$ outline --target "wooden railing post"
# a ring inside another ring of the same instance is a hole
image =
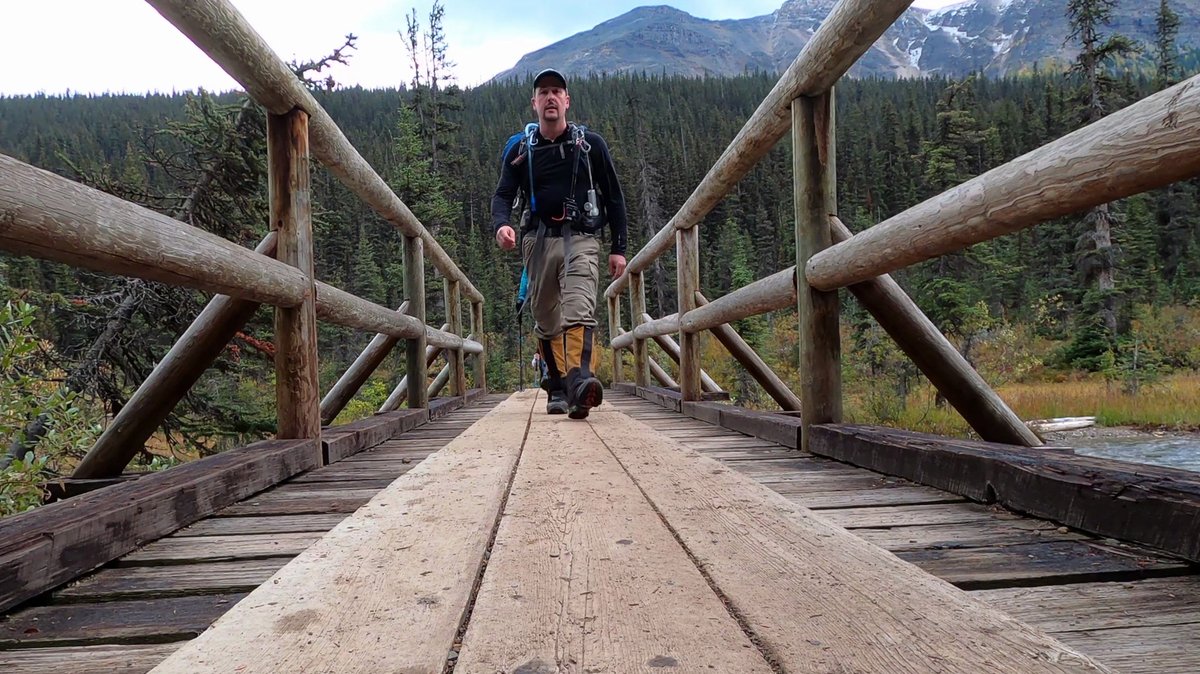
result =
[[[696,308],[695,292],[699,289],[699,232],[697,226],[677,231],[677,287],[679,316],[684,317],[687,312]],[[699,401],[702,397],[700,346],[700,333],[687,333],[680,329],[680,384],[682,401]]]
[[[404,235],[405,296],[409,303],[408,314],[423,324],[426,324],[425,306],[424,267],[423,242],[421,238]],[[428,398],[426,392],[427,367],[425,358],[426,348],[426,338],[423,332],[419,337],[406,340],[406,372],[408,379],[408,407],[413,408],[424,408],[428,406]]]
[[[663,352],[667,354],[676,364],[682,368],[681,357],[682,359],[681,349],[678,343],[667,334],[654,336],[653,339]],[[723,390],[701,367],[700,372],[700,376],[702,391],[708,393],[714,393],[723,392]],[[643,318],[646,323],[653,321],[649,314],[645,314]]]
[[[643,322],[643,317],[646,313],[644,275],[639,272],[630,275],[629,293],[630,297],[631,331]],[[650,373],[646,339],[635,339],[633,348],[635,369],[635,381],[638,387],[649,387]]]
[[[461,304],[458,282],[446,276],[444,280],[445,305],[447,310],[447,321],[450,325],[450,332],[461,337],[463,333],[462,329]],[[447,360],[451,367],[450,376],[451,396],[463,396],[466,391],[466,378],[464,352],[460,349],[447,350]]]
[[[471,332],[477,336],[477,340],[484,346],[484,352],[475,356],[474,363],[474,369],[475,387],[487,392],[486,362],[488,355],[488,346],[484,325],[483,302],[472,302],[471,320],[470,324]]]
[[[833,94],[831,89],[821,96],[796,98],[792,105],[793,129],[797,269],[803,269],[809,258],[832,245],[828,219],[836,213],[834,123]],[[799,366],[801,382],[801,450],[808,450],[809,427],[815,424],[840,422],[842,417],[838,296],[836,292],[823,292],[813,289],[801,276],[797,290],[799,330]]]
[[[302,439],[319,438],[321,432],[317,361],[317,323],[315,306],[314,255],[310,205],[310,172],[308,148],[308,114],[301,110],[295,109],[284,115],[268,114],[267,127],[270,215],[272,231],[278,231],[277,260],[301,269],[308,283],[306,297],[301,304],[292,308],[277,308],[275,314],[277,433],[278,439]]]
[[[623,364],[622,355],[619,349],[611,347],[611,343],[612,339],[618,336],[618,330],[621,324],[620,307],[620,296],[608,297],[610,346],[612,353],[612,383],[620,383],[624,381]]]

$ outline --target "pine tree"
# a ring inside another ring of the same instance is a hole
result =
[[[1160,6],[1156,17],[1155,50],[1156,69],[1155,73],[1155,89],[1163,89],[1173,85],[1178,82],[1178,51],[1176,40],[1180,23],[1179,17],[1172,9],[1168,0],[1160,0]]]
[[[1070,71],[1082,82],[1076,96],[1081,123],[1085,125],[1096,122],[1115,107],[1116,82],[1110,71],[1112,59],[1135,52],[1134,44],[1126,37],[1114,34],[1102,37],[1101,30],[1111,19],[1116,0],[1068,0],[1067,12],[1072,30],[1071,37],[1080,44],[1080,52]],[[1118,251],[1112,245],[1112,227],[1117,220],[1107,203],[1091,209],[1083,220],[1084,230],[1076,245],[1077,265],[1087,285],[1095,290],[1089,294],[1088,306],[1098,312],[1098,320],[1086,319],[1089,326],[1102,325],[1107,333],[1109,345],[1115,344],[1117,327],[1116,310],[1115,271]],[[1091,331],[1082,329],[1077,333],[1082,335]]]

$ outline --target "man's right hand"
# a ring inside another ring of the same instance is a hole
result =
[[[516,234],[512,227],[508,225],[503,225],[496,231],[496,241],[503,250],[511,250],[515,248],[516,244]]]

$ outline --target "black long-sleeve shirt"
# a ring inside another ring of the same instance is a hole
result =
[[[570,127],[557,139],[546,139],[536,130],[533,152],[514,165],[519,154],[528,150],[528,143],[515,143],[502,161],[502,171],[491,205],[493,230],[498,230],[502,225],[509,224],[512,205],[519,189],[530,195],[530,156],[533,162],[532,210],[535,215],[549,220],[562,217],[563,203],[570,189],[574,162],[579,162],[575,191],[575,202],[582,211],[589,186],[588,166],[581,159],[582,152],[571,140]],[[627,214],[622,192],[606,142],[599,134],[586,129],[585,138],[591,150],[586,155],[591,165],[595,189],[611,233],[611,253],[624,255],[627,236]]]

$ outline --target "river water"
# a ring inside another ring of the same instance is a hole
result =
[[[1167,435],[1160,437],[1142,435],[1127,437],[1078,437],[1055,439],[1052,444],[1059,446],[1069,446],[1074,448],[1077,454],[1172,467],[1200,472],[1200,432],[1191,434]]]

